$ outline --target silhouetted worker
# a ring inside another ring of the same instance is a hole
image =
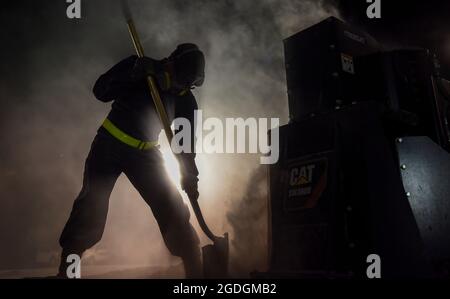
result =
[[[175,185],[171,182],[165,169],[162,155],[158,149],[157,140],[162,128],[146,82],[146,75],[152,75],[156,80],[170,120],[180,117],[187,118],[191,122],[192,153],[182,153],[177,156],[180,165],[181,177],[181,185],[184,191],[193,198],[198,198],[198,172],[195,162],[195,136],[194,111],[198,108],[195,98],[190,90],[203,84],[205,63],[204,55],[195,44],[181,44],[169,57],[159,61],[144,57],[131,56],[118,63],[98,79],[93,90],[97,99],[103,102],[113,102],[111,111],[100,128],[93,142],[85,164],[83,187],[75,202],[70,216],[60,237],[60,244],[63,249],[58,276],[66,277],[67,255],[74,254],[81,256],[84,251],[92,247],[101,239],[106,222],[110,195],[118,177],[123,172],[150,207],[157,221],[165,243],[172,255],[182,257],[187,277],[201,277],[201,270],[199,240],[189,221],[190,213]]]

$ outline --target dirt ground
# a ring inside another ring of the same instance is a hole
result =
[[[182,265],[180,264],[175,266],[167,268],[153,267],[146,267],[126,266],[122,265],[118,266],[114,265],[110,266],[97,266],[93,265],[83,266],[81,270],[81,277],[87,279],[178,279],[184,277],[184,271]],[[44,278],[56,274],[56,268],[41,268],[37,269],[26,269],[4,270],[0,270],[0,279],[40,278]]]

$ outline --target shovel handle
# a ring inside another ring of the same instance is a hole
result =
[[[170,122],[168,118],[167,113],[163,104],[155,81],[152,76],[147,76],[147,81],[148,87],[159,117],[169,144],[170,146],[173,138],[173,133],[170,126]],[[139,39],[134,23],[130,15],[127,19],[127,24],[130,35],[137,54],[139,58],[144,57],[144,51]]]

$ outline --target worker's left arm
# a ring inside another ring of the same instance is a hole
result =
[[[196,100],[193,94],[189,91],[187,94],[180,98],[178,100],[175,106],[175,118],[186,118],[190,123],[190,143],[191,147],[189,152],[183,152],[176,155],[180,165],[181,179],[181,185],[183,190],[191,197],[198,198],[198,177],[199,173],[195,161],[196,154],[195,151],[195,145],[196,139],[195,135],[196,127],[194,116],[195,111],[198,107]],[[175,135],[183,129],[183,127],[179,127],[175,132]]]

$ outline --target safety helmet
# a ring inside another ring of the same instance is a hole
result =
[[[202,85],[204,81],[205,75],[205,60],[204,55],[197,45],[190,43],[185,43],[177,46],[176,50],[171,53],[168,59],[173,62],[175,70],[175,75],[177,83],[187,87],[197,86],[198,87]]]

